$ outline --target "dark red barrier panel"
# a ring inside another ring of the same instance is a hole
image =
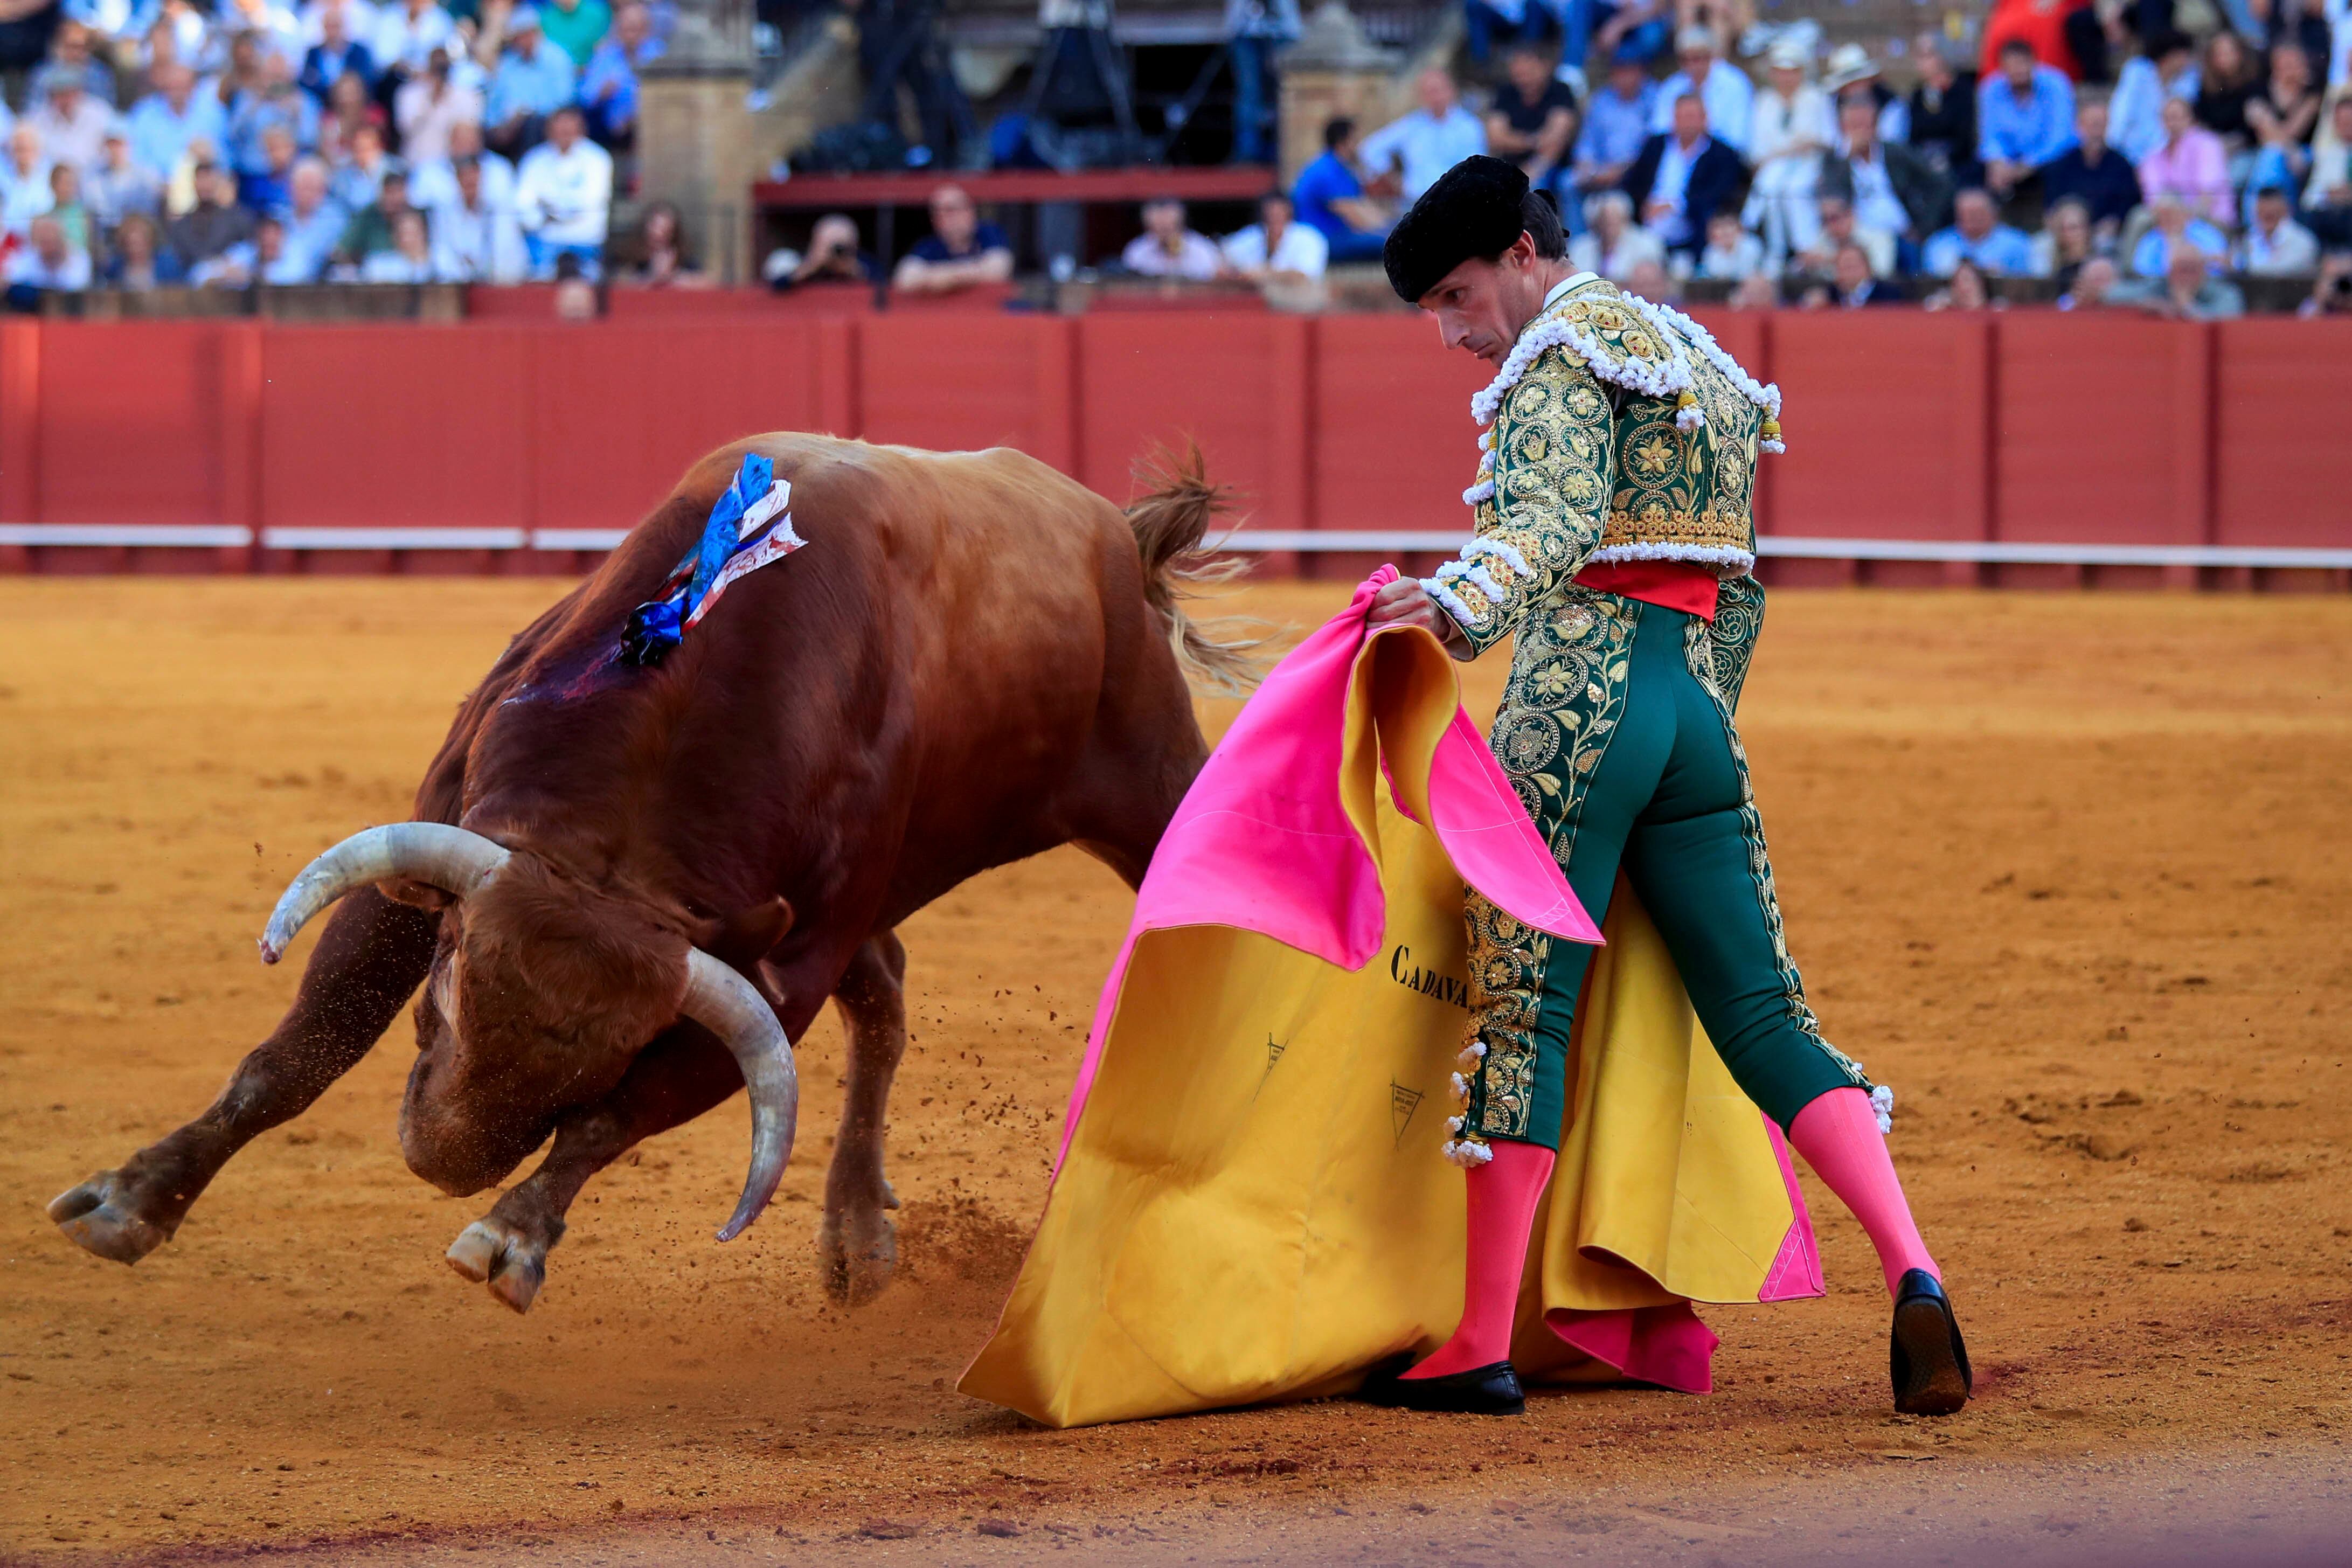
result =
[[[2213,541],[2220,544],[2343,548],[2352,542],[2352,320],[2302,321],[2251,319],[2223,323],[2216,329],[2215,430],[2217,464]]]
[[[536,327],[371,325],[276,328],[263,334],[265,382],[260,396],[261,521],[266,527],[528,527],[530,521],[532,467],[549,455],[534,450],[530,347]],[[609,397],[615,388],[611,384],[570,389],[580,399]]]
[[[1889,310],[1784,312],[1771,321],[1768,367],[1757,374],[1784,389],[1787,454],[1765,459],[1771,489],[1770,531],[1799,536],[1963,540],[1985,537],[1990,318]]]
[[[1441,345],[1433,321],[1415,315],[1326,317],[1316,322],[1312,468],[1316,527],[1348,530],[1462,530],[1466,535],[1471,517],[1460,495],[1476,478],[1478,428],[1468,413],[1470,397],[1492,379],[1492,367]]]
[[[215,524],[233,520],[227,484],[235,459],[226,449],[241,404],[224,340],[258,329],[205,321],[140,321],[96,325],[45,323],[41,330],[37,412],[32,454],[36,488],[33,517],[0,520],[103,524]]]
[[[584,331],[552,326],[530,331],[533,462],[531,521],[541,528],[625,528],[635,524],[672,489],[688,466],[724,442],[768,431],[823,429],[819,322],[810,319],[747,321],[740,318],[724,324],[688,320]]]
[[[1011,445],[1066,470],[1072,464],[1072,396],[1076,372],[1073,323],[1058,318],[988,314],[953,318],[892,311],[857,321],[856,331],[856,425],[850,432],[876,441],[963,451]]]
[[[1078,479],[1117,501],[1131,494],[1130,469],[1158,444],[1178,449],[1186,439],[1198,440],[1214,479],[1241,492],[1247,521],[1259,527],[1291,529],[1309,526],[1317,510],[1312,494],[1311,339],[1306,319],[1274,315],[1155,315],[1138,313],[1079,319]]]
[[[2203,544],[2210,467],[2209,439],[2210,330],[2124,314],[2074,315],[2020,311],[2002,317],[1998,326],[1994,441],[1996,479],[1993,536],[2007,542]]]

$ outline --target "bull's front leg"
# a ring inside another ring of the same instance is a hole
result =
[[[121,1168],[99,1173],[50,1203],[47,1213],[71,1240],[100,1257],[131,1265],[171,1238],[205,1187],[234,1154],[254,1138],[301,1113],[372,1048],[430,969],[439,916],[388,900],[371,886],[347,895],[334,910],[304,973],[295,1001],[272,1034],[243,1059],[215,1102],[197,1119],[132,1155]]]
[[[903,990],[905,952],[895,933],[885,931],[861,946],[834,993],[847,1026],[848,1058],[842,1120],[827,1181],[820,1247],[826,1288],[835,1300],[856,1305],[872,1300],[887,1284],[896,1267],[895,1228],[887,1212],[899,1205],[884,1171],[885,1128],[889,1090],[907,1042]]]

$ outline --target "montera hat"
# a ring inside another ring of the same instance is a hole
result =
[[[1504,160],[1483,154],[1463,159],[1431,185],[1391,231],[1383,247],[1383,264],[1391,287],[1406,303],[1412,304],[1465,259],[1495,258],[1514,245],[1525,230],[1524,204],[1530,184],[1524,170]]]

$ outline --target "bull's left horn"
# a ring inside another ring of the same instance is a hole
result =
[[[788,1163],[796,1132],[797,1076],[792,1046],[774,1014],[760,993],[735,969],[697,948],[688,954],[687,986],[679,1012],[714,1033],[738,1060],[753,1114],[752,1151],[743,1192],[732,1216],[716,1235],[720,1242],[734,1239],[760,1215],[772,1199]]]
[[[394,878],[419,881],[462,898],[469,895],[507,860],[510,852],[487,837],[455,826],[431,822],[404,822],[365,829],[320,854],[292,882],[280,898],[258,942],[264,963],[277,963],[298,931],[326,905],[358,887]]]

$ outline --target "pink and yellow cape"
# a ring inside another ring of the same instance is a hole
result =
[[[1441,1156],[1467,1020],[1464,883],[1522,921],[1567,941],[1601,940],[1465,711],[1453,663],[1427,632],[1364,628],[1371,595],[1395,574],[1386,567],[1273,671],[1205,765],[1160,845],[1094,1019],[1045,1214],[997,1327],[959,1387],[1056,1427],[1346,1393],[1377,1363],[1441,1343],[1460,1316],[1464,1241],[1463,1173]],[[1704,1393],[1717,1341],[1690,1303],[1753,1303],[1822,1293],[1815,1240],[1780,1134],[1739,1090],[1696,1022],[1662,939],[1621,883],[1579,1009],[1571,1110],[1525,1276],[1512,1358],[1529,1382],[1637,1380]]]

